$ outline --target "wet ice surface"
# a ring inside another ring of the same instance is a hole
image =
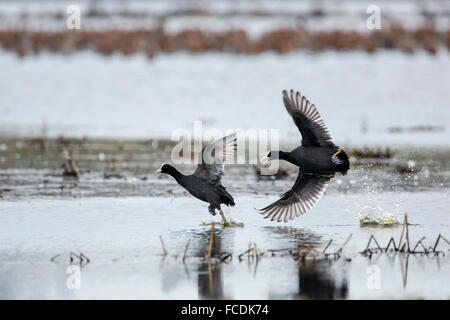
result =
[[[442,240],[438,246],[446,255],[374,254],[370,260],[359,253],[365,249],[370,235],[374,235],[382,247],[393,236],[398,243],[402,229],[401,224],[390,228],[361,227],[356,215],[366,206],[379,206],[390,212],[399,212],[398,220],[406,212],[410,218],[409,236],[412,247],[423,237],[426,247],[433,246],[439,233],[450,239],[448,150],[444,148],[433,150],[395,149],[393,159],[352,159],[352,168],[347,176],[336,176],[317,206],[303,216],[287,224],[267,221],[255,211],[273,201],[293,184],[297,170],[287,166],[288,177],[280,181],[258,180],[251,166],[229,167],[223,183],[235,197],[236,207],[223,210],[227,216],[244,223],[244,228],[218,229],[213,244],[213,254],[232,253],[232,260],[220,263],[213,259],[209,265],[204,258],[209,248],[211,226],[201,226],[203,221],[221,221],[208,213],[206,205],[191,197],[170,178],[151,174],[168,156],[165,144],[126,142],[119,143],[88,141],[81,147],[70,144],[81,171],[80,182],[61,177],[63,157],[57,143],[49,140],[46,151],[41,151],[30,142],[9,139],[1,142],[3,159],[0,169],[0,188],[2,195],[0,206],[0,298],[106,298],[215,299],[224,298],[241,299],[376,298],[449,298],[449,246]],[[287,249],[296,250],[299,244],[307,243],[321,251],[332,238],[328,252],[335,252],[345,241],[350,233],[351,238],[339,260],[296,262],[291,255],[271,256],[268,250]],[[81,290],[69,290],[66,285],[70,252],[84,253],[91,262],[82,265]],[[266,252],[257,262],[245,256],[240,262],[238,256],[249,248],[249,242],[255,243],[260,252]],[[368,267],[374,265],[379,268],[380,289],[374,289]],[[159,236],[163,237],[169,255],[163,260]],[[405,166],[413,160],[416,172],[405,172]],[[182,259],[186,243],[190,240],[186,263]],[[183,167],[186,173],[193,168]]]

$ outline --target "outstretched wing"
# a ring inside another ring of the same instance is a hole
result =
[[[312,104],[303,96],[298,92],[290,91],[290,96],[286,90],[283,91],[283,102],[288,112],[292,117],[302,136],[302,146],[334,146],[331,134],[327,126],[317,110],[314,104]]]
[[[300,216],[310,209],[319,201],[325,190],[330,179],[325,177],[312,174],[305,174],[300,171],[293,187],[281,196],[281,198],[268,206],[260,210],[260,213],[264,215],[266,219],[271,217],[271,220],[280,222],[282,221],[286,222]]]
[[[214,141],[203,148],[199,156],[200,161],[194,174],[195,175],[208,183],[212,185],[216,185],[220,184],[221,177],[224,173],[224,164],[234,158],[234,152],[237,147],[237,143],[236,132],[227,136]]]

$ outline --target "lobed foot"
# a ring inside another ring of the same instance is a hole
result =
[[[215,216],[216,215],[215,208],[214,207],[210,205],[208,208],[209,211],[211,215]]]
[[[222,223],[224,227],[229,226],[230,226],[230,224],[224,215],[221,209],[219,209],[219,211],[220,215],[221,213]]]

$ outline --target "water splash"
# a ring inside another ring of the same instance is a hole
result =
[[[382,226],[393,226],[399,224],[399,220],[400,212],[398,204],[392,211],[386,210],[379,206],[372,206],[368,205],[366,206],[360,207],[357,211],[353,212],[346,210],[357,216],[358,221],[359,219],[360,226],[375,226],[373,225]]]

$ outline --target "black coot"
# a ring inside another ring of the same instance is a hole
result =
[[[221,178],[224,173],[224,164],[233,157],[236,149],[236,132],[217,140],[204,147],[199,155],[199,163],[195,172],[191,175],[183,175],[174,167],[168,164],[164,164],[154,173],[165,173],[170,175],[193,196],[201,200],[210,204],[208,209],[212,216],[216,214],[215,209],[217,209],[221,215],[224,223],[228,222],[224,216],[220,206],[222,204],[229,206],[235,206],[233,197],[229,194],[221,183]]]
[[[262,160],[263,164],[272,159],[279,159],[287,161],[299,167],[299,172],[296,180],[292,188],[281,196],[279,200],[259,211],[273,221],[286,222],[300,216],[316,204],[324,192],[327,185],[336,172],[346,174],[350,167],[347,154],[332,142],[331,133],[314,105],[298,92],[290,91],[290,96],[285,89],[283,95],[283,102],[288,112],[292,117],[302,136],[302,144],[290,152],[276,151],[271,151]]]

